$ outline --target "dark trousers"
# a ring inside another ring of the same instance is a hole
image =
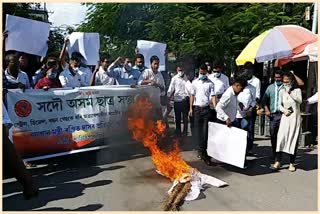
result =
[[[252,137],[253,136],[250,129],[252,121],[251,118],[237,118],[236,121],[236,127],[237,127],[244,130],[248,132],[247,139],[247,149],[245,150],[250,151],[251,151],[253,147],[253,141],[254,141]]]
[[[207,151],[208,130],[208,126],[209,114],[210,108],[208,107],[210,106],[202,108],[197,106],[195,106],[194,111],[194,116],[195,136],[196,141],[197,139],[198,145],[198,151],[200,155],[201,155],[203,159],[207,159],[208,158]]]
[[[183,128],[183,133],[186,134],[187,134],[188,126],[188,117],[189,103],[188,99],[186,99],[180,102],[174,102],[175,124],[176,122],[176,134],[181,134],[181,115],[182,115],[184,127]]]
[[[252,116],[250,118],[251,122],[249,124],[249,129],[248,133],[251,140],[252,138],[252,141],[254,141],[255,125],[257,114],[256,115],[256,110],[253,110],[252,112]]]
[[[190,130],[191,128],[191,134],[193,138],[195,137],[195,133],[194,120],[194,113],[193,114],[190,118],[189,116]],[[192,107],[193,111],[194,112],[194,106]]]
[[[217,118],[216,119],[217,115],[216,110],[215,109],[211,109],[210,107],[209,114],[209,119],[207,119],[211,122],[215,122]]]
[[[295,161],[296,156],[297,152],[298,144],[297,142],[294,152],[294,154],[289,154],[290,159],[290,163],[293,164]],[[276,156],[275,161],[281,162],[282,157],[282,153],[284,152],[276,152]]]
[[[269,118],[270,120],[270,131],[271,141],[272,151],[273,159],[275,158],[276,154],[277,136],[280,124],[282,114],[280,113],[272,113]]]

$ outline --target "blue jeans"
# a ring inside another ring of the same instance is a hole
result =
[[[250,118],[237,118],[236,121],[237,127],[244,130],[248,132],[247,139],[247,151],[248,151],[252,150],[254,138],[253,140],[253,135],[251,127],[252,127],[252,119]]]

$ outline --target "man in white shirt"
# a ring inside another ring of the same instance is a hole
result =
[[[217,98],[220,99],[223,93],[229,88],[230,84],[228,76],[222,73],[223,64],[219,62],[216,62],[213,67],[213,73],[208,77],[214,82],[215,86],[215,90]]]
[[[252,112],[255,111],[256,102],[255,97],[255,89],[251,84],[247,84],[247,85],[243,90],[237,97],[238,102],[238,106],[236,118],[236,126],[248,132],[247,143],[247,150],[248,152],[252,150],[253,144],[253,136],[250,129],[250,123],[252,123]]]
[[[70,66],[66,66],[64,70],[60,73],[59,77],[62,87],[70,87],[74,88],[77,87],[86,86],[81,77],[79,73],[80,59],[76,57],[71,57],[70,62]]]
[[[102,55],[100,58],[100,62],[97,66],[91,78],[90,85],[90,86],[107,85],[114,85],[116,84],[116,80],[108,75],[107,70],[110,64],[109,61],[109,57],[106,55]]]
[[[119,84],[120,85],[137,85],[137,82],[140,76],[140,71],[132,67],[131,59],[127,57],[123,59],[120,57],[119,57],[108,67],[107,71],[109,76],[115,78]]]
[[[255,95],[257,104],[258,103],[260,103],[260,96],[261,82],[258,78],[253,75],[254,69],[254,67],[252,63],[250,62],[246,62],[244,65],[244,70],[243,75],[245,75],[248,83],[255,87],[256,91],[256,95]],[[250,132],[253,136],[252,137],[254,140],[254,135],[255,123],[257,115],[256,111],[253,111],[252,114],[250,126]]]
[[[184,136],[187,136],[188,124],[188,120],[189,100],[189,96],[186,89],[186,84],[188,80],[183,70],[182,66],[178,65],[176,69],[177,73],[171,80],[171,81],[167,94],[168,100],[168,104],[173,95],[174,101],[175,122],[176,124],[176,133],[177,135],[181,135],[181,113],[183,117],[183,122],[184,126],[183,133]]]
[[[207,165],[211,165],[211,160],[207,153],[208,126],[209,115],[210,111],[210,104],[211,102],[214,108],[216,105],[216,97],[214,91],[214,84],[208,79],[207,72],[207,66],[204,64],[199,67],[199,77],[192,82],[193,87],[191,93],[189,111],[189,116],[194,116],[195,130],[196,135],[195,139],[198,143],[198,158],[201,158]]]
[[[229,127],[238,125],[235,123],[237,113],[238,105],[237,95],[246,87],[247,83],[245,79],[241,78],[236,78],[233,83],[225,92],[222,96],[218,103],[216,107],[217,115],[217,122],[222,124],[226,124]]]
[[[138,84],[141,85],[152,85],[159,88],[161,92],[161,96],[164,96],[165,94],[165,82],[161,72],[158,71],[159,67],[159,58],[156,56],[152,56],[150,59],[151,67],[150,69],[146,69],[140,76],[138,80]]]
[[[92,72],[90,68],[86,65],[86,61],[82,55],[81,53],[77,52],[73,52],[71,55],[71,57],[78,58],[80,60],[79,71],[80,72],[78,72],[81,77],[83,84],[83,86],[88,86],[90,85],[90,81],[92,76]]]
[[[213,72],[208,77],[214,84],[215,94],[217,98],[217,102],[218,102],[222,95],[228,88],[230,86],[229,83],[229,78],[221,72],[222,70],[222,63],[216,62],[213,67]],[[214,122],[215,122],[216,118],[216,110],[212,108],[214,107],[212,106],[210,106],[211,110],[210,109],[210,113],[211,111],[209,121]]]
[[[19,69],[19,59],[17,55],[13,54],[8,54],[5,59],[6,65],[7,66],[5,72],[6,77],[9,82],[15,84],[21,83],[22,84],[26,87],[23,88],[29,89],[30,87],[30,82],[27,74]]]

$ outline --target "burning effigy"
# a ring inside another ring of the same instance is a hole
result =
[[[144,143],[142,144],[149,149],[151,153],[151,158],[156,168],[157,173],[168,178],[173,181],[173,185],[168,192],[168,196],[164,202],[163,207],[163,211],[177,211],[185,199],[186,201],[195,200],[199,195],[203,185],[206,184],[210,184],[217,187],[226,186],[227,183],[213,177],[201,173],[196,169],[188,165],[183,159],[178,145],[178,141],[176,139],[171,149],[167,152],[161,150],[158,143],[163,139],[166,133],[166,125],[161,119],[157,119],[159,116],[148,96],[141,95],[136,97],[135,101],[129,109],[128,114],[128,127],[134,140]]]

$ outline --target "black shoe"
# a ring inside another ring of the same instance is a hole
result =
[[[206,165],[211,166],[215,164],[209,159],[207,158],[202,160],[204,161]]]

